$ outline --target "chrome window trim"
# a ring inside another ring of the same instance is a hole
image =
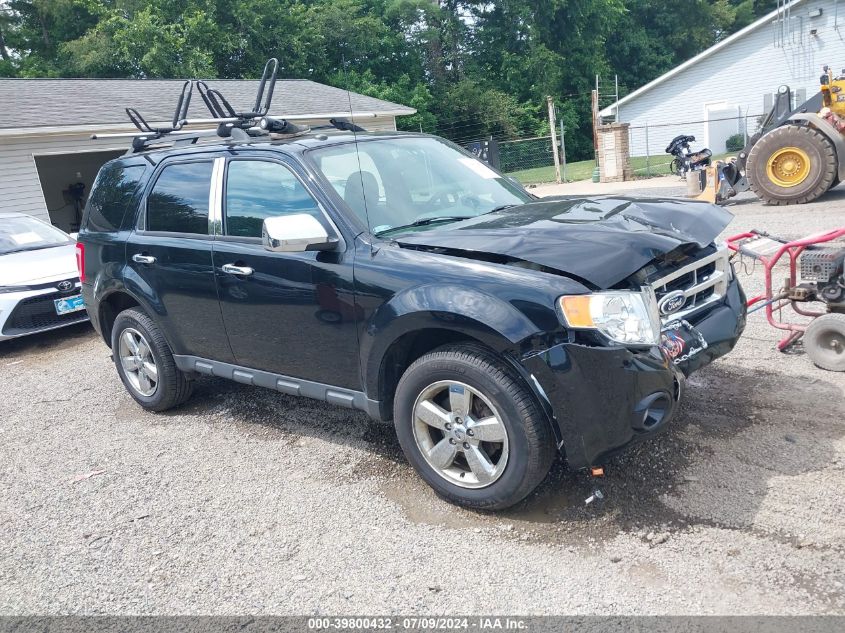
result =
[[[209,196],[208,234],[215,237],[222,234],[222,215],[224,175],[226,163],[225,157],[218,157],[214,159],[212,171]]]

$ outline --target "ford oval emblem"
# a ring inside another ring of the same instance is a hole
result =
[[[662,297],[658,303],[659,312],[663,315],[667,315],[672,314],[680,310],[686,302],[686,296],[684,292],[679,290],[675,290]]]
[[[66,291],[70,290],[73,286],[72,282],[68,280],[66,280],[59,282],[57,286],[60,291]]]

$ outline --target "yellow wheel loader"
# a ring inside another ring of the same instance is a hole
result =
[[[776,96],[775,104],[762,123],[760,132],[749,138],[746,145],[736,158],[729,162],[716,161],[702,178],[702,191],[698,198],[720,203],[749,188],[768,204],[777,205],[800,204],[813,201],[845,178],[845,73],[835,77],[827,65],[820,80],[821,91],[796,108],[791,108],[792,96],[789,87],[781,85]]]

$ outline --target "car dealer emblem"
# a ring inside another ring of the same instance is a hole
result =
[[[73,283],[72,282],[68,280],[64,280],[59,283],[57,287],[61,291],[65,291],[69,290],[73,287]]]
[[[660,299],[658,303],[658,308],[661,315],[668,315],[676,312],[682,308],[686,302],[686,294],[682,291],[678,290],[669,293]]]

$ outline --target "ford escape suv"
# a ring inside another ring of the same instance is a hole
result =
[[[443,498],[474,508],[502,509],[522,500],[543,480],[558,452],[574,469],[596,466],[635,441],[650,437],[671,423],[686,375],[732,349],[745,325],[744,297],[723,245],[713,242],[732,217],[725,209],[704,203],[667,199],[536,197],[445,139],[419,134],[330,131],[282,138],[219,141],[132,152],[102,167],[87,205],[77,247],[83,298],[93,324],[110,348],[118,375],[133,398],[146,410],[163,411],[187,401],[196,376],[209,375],[362,410],[377,419],[393,421],[403,452],[422,478]]]

